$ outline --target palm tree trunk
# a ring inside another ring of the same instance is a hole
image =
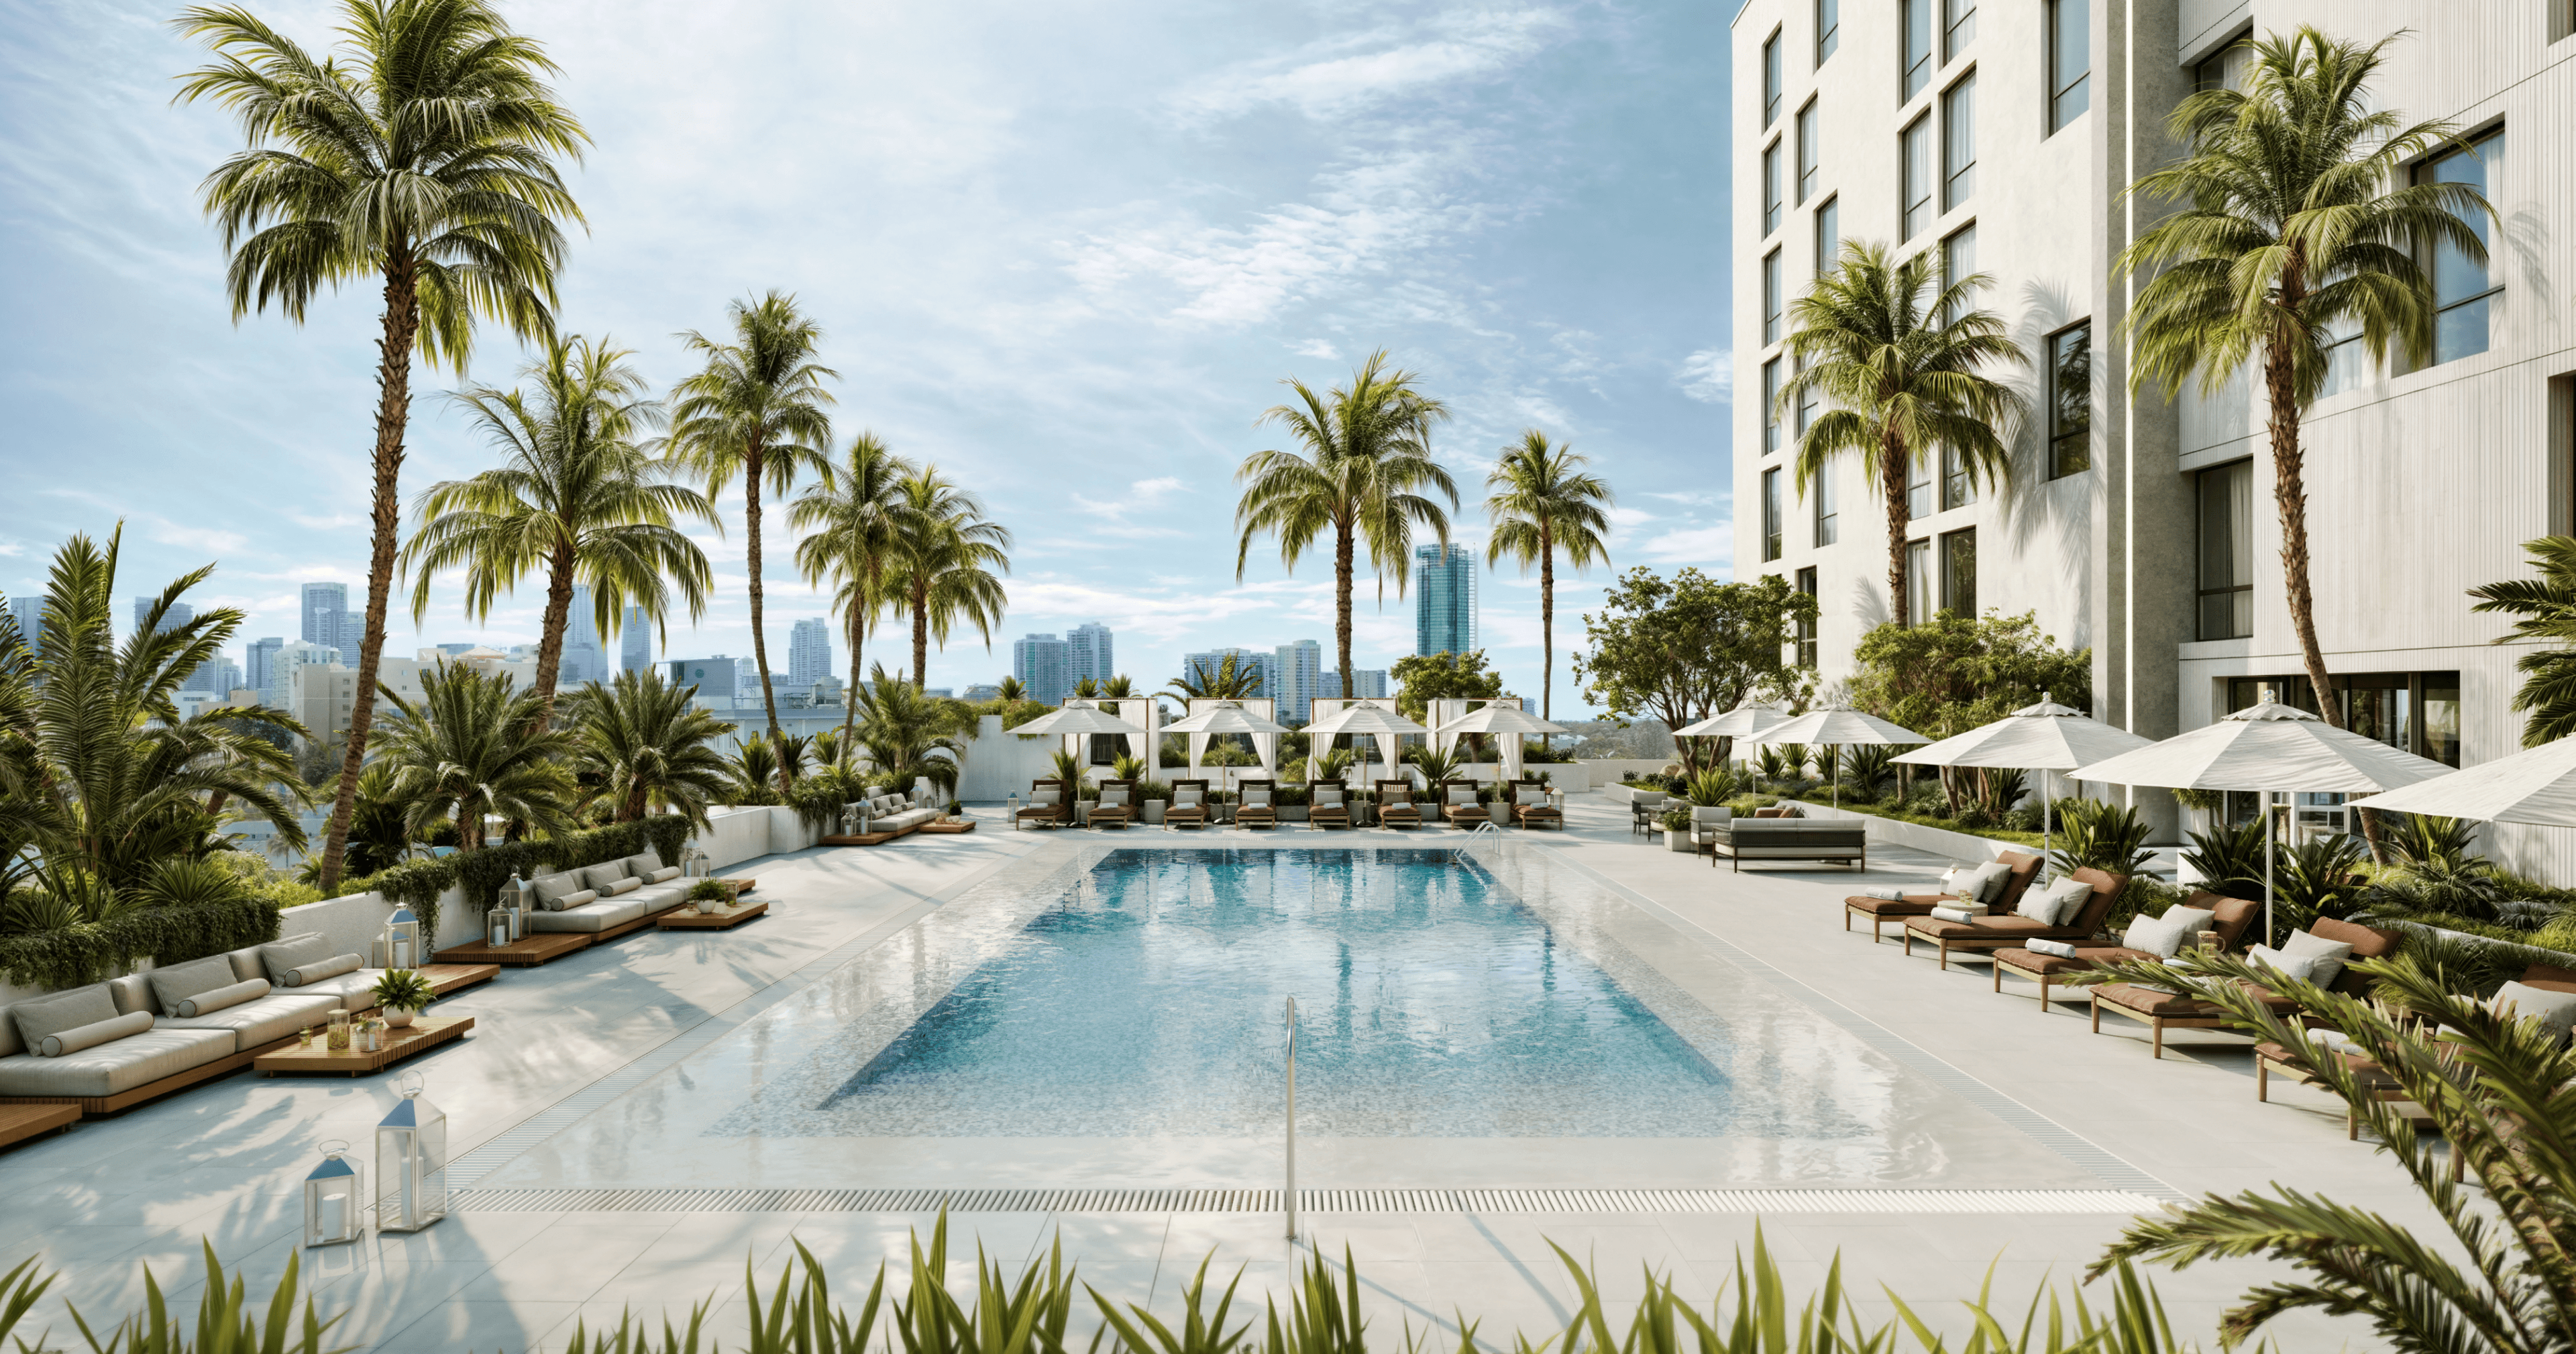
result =
[[[573,590],[574,552],[570,544],[559,544],[551,561],[546,605],[542,620],[537,672],[533,688],[539,706],[533,731],[541,731],[547,727],[555,699],[563,640]]]
[[[1336,619],[1337,655],[1345,699],[1355,698],[1357,685],[1352,663],[1352,616],[1354,569],[1354,544],[1351,526],[1346,523],[1336,523]]]
[[[1551,525],[1543,519],[1539,524],[1541,551],[1540,567],[1543,663],[1542,688],[1542,720],[1552,720],[1552,663],[1553,554]]]
[[[756,442],[746,453],[746,539],[751,630],[756,668],[760,679],[769,735],[773,746],[780,745],[782,738],[765,646],[761,540],[764,451]],[[779,765],[779,786],[784,796],[792,787],[783,758]]]
[[[926,667],[929,637],[927,610],[927,580],[916,579],[912,591],[912,644],[913,666],[917,690],[926,691]]]
[[[1888,526],[1888,578],[1891,590],[1890,615],[1894,624],[1901,628],[1910,625],[1906,548],[1910,520],[1906,481],[1910,465],[1903,445],[1891,432],[1883,438],[1882,476],[1886,498],[1886,515]]]
[[[387,261],[379,355],[380,397],[373,454],[372,533],[368,594],[350,726],[333,810],[328,824],[319,884],[324,897],[332,896],[341,876],[357,786],[371,728],[390,590],[393,583],[400,514],[399,480],[409,408],[409,366],[419,323],[417,296],[409,253],[397,250]]]
[[[841,743],[842,756],[845,764],[851,759],[856,700],[860,688],[861,668],[861,650],[864,639],[864,620],[858,600],[854,598],[849,608],[846,625],[850,650],[850,679],[844,702],[845,714]]]

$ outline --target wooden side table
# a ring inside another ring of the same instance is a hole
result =
[[[769,907],[766,899],[721,908],[712,913],[700,913],[692,903],[661,914],[654,920],[657,927],[664,930],[725,930],[762,915]]]
[[[310,1048],[286,1047],[255,1057],[252,1068],[263,1075],[273,1076],[281,1073],[355,1076],[379,1071],[392,1064],[462,1037],[476,1024],[473,1016],[444,1019],[421,1017],[406,1027],[387,1029],[383,1046],[373,1051],[333,1050],[318,1046]]]

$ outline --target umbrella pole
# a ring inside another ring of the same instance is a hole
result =
[[[2043,807],[2043,844],[2042,869],[2046,869],[2051,856],[2052,849],[2051,845],[2053,828],[2053,803],[2048,792],[2047,771],[2042,769],[2041,776]]]
[[[2272,945],[2278,942],[2274,912],[2274,866],[2276,827],[2273,812],[2272,792],[2267,789],[2263,793],[2263,813],[2266,848],[2265,861],[2265,901],[2266,945]]]

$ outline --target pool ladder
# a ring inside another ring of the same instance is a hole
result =
[[[1296,1059],[1298,1036],[1298,1013],[1294,996],[1289,996],[1285,1004],[1286,1049],[1285,1110],[1285,1189],[1283,1195],[1287,1239],[1294,1241],[1298,1235],[1296,1164],[1295,1102],[1296,1094]]]

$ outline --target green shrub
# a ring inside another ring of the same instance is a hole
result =
[[[0,975],[15,985],[45,988],[65,988],[101,981],[147,957],[166,966],[276,939],[279,932],[278,908],[266,898],[246,895],[182,906],[139,907],[102,920],[53,930],[0,937]]]

